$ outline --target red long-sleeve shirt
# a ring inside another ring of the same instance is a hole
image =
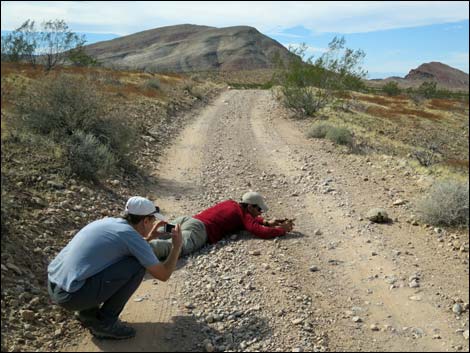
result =
[[[280,236],[286,234],[285,230],[281,228],[275,228],[267,227],[262,225],[263,221],[263,217],[254,217],[240,206],[236,201],[228,200],[219,203],[214,206],[203,211],[193,217],[203,222],[205,226],[209,243],[215,243],[227,235],[244,229],[258,237],[266,239]]]

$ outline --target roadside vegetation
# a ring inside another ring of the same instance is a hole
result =
[[[59,308],[50,305],[44,278],[49,261],[83,225],[103,216],[118,216],[126,199],[131,195],[156,196],[147,194],[156,181],[154,175],[160,155],[181,129],[185,112],[202,105],[222,87],[206,80],[193,80],[185,75],[148,73],[139,71],[118,71],[100,67],[58,65],[49,71],[40,63],[1,61],[1,100],[2,108],[1,131],[1,164],[2,200],[1,204],[2,270],[2,332],[12,333],[2,337],[2,351],[55,350],[60,341],[77,332],[78,328],[71,318],[67,318]],[[26,321],[19,311],[36,314],[42,320]],[[56,335],[55,329],[66,323],[67,331]],[[26,323],[31,328],[24,330]]]
[[[310,123],[305,132],[309,138],[326,139],[337,145],[347,147],[346,151],[350,153],[375,153],[391,155],[404,160],[419,172],[432,176],[440,186],[427,191],[419,207],[422,217],[432,224],[444,224],[450,226],[463,225],[468,226],[468,208],[462,207],[462,200],[468,199],[468,189],[455,186],[468,180],[468,169],[469,165],[468,148],[469,127],[468,122],[468,92],[454,92],[438,87],[435,82],[424,82],[419,87],[403,89],[394,80],[379,88],[367,87],[364,83],[365,74],[360,65],[365,56],[364,52],[346,48],[344,39],[335,38],[330,44],[327,52],[315,60],[305,57],[306,45],[291,49],[293,55],[289,61],[275,60],[276,70],[271,81],[275,84],[273,91],[278,100],[297,119]],[[447,202],[438,202],[442,192],[446,189]],[[467,217],[462,216],[462,212],[467,212]]]

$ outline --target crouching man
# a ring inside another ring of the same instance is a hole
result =
[[[162,235],[156,229],[165,224],[163,216],[159,212],[159,208],[146,198],[135,196],[128,199],[123,218],[106,218],[92,222],[79,231],[67,245],[48,266],[48,291],[53,302],[70,311],[78,311],[77,318],[97,338],[125,339],[135,336],[135,329],[120,322],[119,316],[127,302],[142,282],[146,270],[157,280],[167,281],[175,269],[182,246],[182,234],[179,226],[172,230],[172,249],[165,262],[159,262],[148,242]]]

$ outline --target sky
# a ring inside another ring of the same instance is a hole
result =
[[[362,67],[368,71],[368,78],[403,77],[411,70],[426,62],[438,61],[469,73],[469,1],[336,1],[332,2],[284,1],[259,2],[255,1],[221,1],[215,2],[193,1],[36,1],[1,1],[1,33],[17,28],[29,18],[39,24],[47,20],[63,19],[72,31],[86,35],[87,44],[164,26],[183,24],[191,24],[221,27],[244,25],[251,26],[287,47],[305,43],[308,47],[307,55],[316,58],[325,52],[330,41],[336,36],[344,36],[347,48],[363,50],[366,54]]]

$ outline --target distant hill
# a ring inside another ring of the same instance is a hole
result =
[[[381,86],[386,83],[392,81],[397,82],[402,88],[417,87],[427,81],[432,81],[437,83],[438,87],[453,90],[469,91],[469,74],[442,63],[438,62],[423,63],[418,68],[410,70],[408,74],[404,78],[396,77],[396,76],[387,78],[382,80],[378,79],[368,81],[373,86]]]
[[[85,46],[86,53],[95,57],[106,66],[128,69],[146,69],[150,71],[167,71],[178,72],[219,70],[224,71],[263,69],[271,67],[271,61],[274,54],[278,52],[282,59],[290,55],[289,51],[278,42],[262,34],[253,27],[241,26],[222,28],[184,24],[153,29],[114,39]]]

